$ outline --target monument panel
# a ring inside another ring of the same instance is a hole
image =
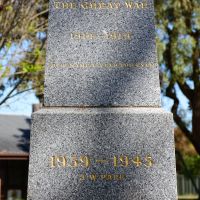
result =
[[[79,105],[88,106],[97,106],[102,105],[107,106],[111,105],[118,106],[160,106],[160,94],[158,69],[155,40],[154,12],[152,0],[128,1],[130,0],[108,1],[56,1],[50,0],[50,11],[48,37],[45,85],[45,106],[75,106]]]
[[[32,128],[30,169],[29,180],[29,195],[28,200],[135,200],[143,199],[148,200],[176,200],[176,187],[174,149],[172,129],[173,129],[173,123],[172,114],[162,111],[162,109],[148,108],[87,108],[83,109],[71,108],[55,108],[53,109],[44,109],[33,115],[34,124]]]
[[[128,64],[132,67],[157,67],[157,59],[155,43],[155,31],[153,5],[152,0],[140,0],[140,4],[145,4],[139,7],[133,6],[139,0],[130,1],[122,0],[111,3],[113,2],[107,0],[103,1],[73,1],[75,8],[67,7],[66,4],[69,4],[69,0],[59,1],[50,0],[50,12],[48,34],[47,67],[95,67],[116,67],[115,66],[123,67],[123,64]],[[111,4],[120,4],[117,8],[108,7],[109,2]],[[57,2],[64,2],[64,6]],[[132,4],[132,8],[128,7]]]

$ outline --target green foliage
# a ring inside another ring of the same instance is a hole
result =
[[[4,65],[0,64],[0,69],[1,73],[3,70],[3,66]]]
[[[34,34],[36,29],[37,25],[35,21],[32,21],[29,26],[28,29],[28,33],[30,34]]]
[[[10,49],[10,48],[12,44],[12,42],[11,41],[7,41],[5,45],[6,48],[9,49]]]
[[[13,9],[12,5],[8,5],[7,7],[6,5],[6,9],[5,7],[6,11],[8,11],[12,12],[13,10]]]
[[[32,73],[37,72],[43,70],[43,65],[35,64],[31,64],[24,62],[21,64],[22,70],[24,73]]]
[[[185,155],[184,160],[188,169],[193,176],[200,176],[200,156],[186,156]],[[185,170],[183,170],[183,174],[187,175],[187,174]]]
[[[10,72],[10,68],[8,67],[2,67],[4,66],[0,64],[0,78],[5,78],[9,76]]]
[[[34,89],[38,98],[42,101],[43,97],[43,90],[44,70],[46,41],[46,37],[40,38],[38,37],[37,33],[43,33],[43,36],[45,36],[47,31],[48,9],[49,0],[38,0],[32,1],[22,0],[18,1],[9,0],[0,2],[2,4],[0,8],[0,76],[0,90],[1,96],[8,85],[10,85],[15,88],[15,92],[19,92],[20,93],[29,89],[32,88]],[[3,60],[6,60],[7,64],[6,67],[1,65]],[[24,42],[28,43],[29,48],[24,48]],[[5,101],[1,99],[0,104],[5,103]],[[15,59],[21,57],[20,61],[15,61],[19,59]],[[8,99],[7,95],[5,99]],[[13,94],[8,94],[11,96]]]
[[[158,31],[162,32],[164,34],[159,35],[157,40],[159,60],[160,64],[164,64],[167,66],[164,72],[166,74],[168,74],[168,67],[169,57],[163,57],[160,55],[164,55],[170,42],[171,50],[171,61],[173,68],[173,77],[175,81],[178,80],[184,82],[187,78],[192,79],[192,61],[193,63],[192,57],[195,48],[197,44],[197,39],[193,34],[199,30],[200,30],[200,13],[199,0],[170,0],[164,1],[156,0],[156,9],[157,27]],[[168,75],[168,80],[172,76]],[[163,39],[164,35],[166,37]]]

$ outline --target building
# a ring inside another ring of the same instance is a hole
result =
[[[30,129],[31,119],[24,116],[4,115],[0,115],[0,200],[13,200],[17,199],[17,200],[21,199],[26,200],[27,190],[28,168],[29,153]]]

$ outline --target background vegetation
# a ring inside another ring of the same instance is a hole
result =
[[[174,113],[174,120],[177,126],[176,133],[177,168],[179,172],[187,175],[189,169],[190,175],[200,175],[200,94],[200,0],[155,0],[156,16],[158,57],[160,66],[160,75],[162,91],[163,95],[170,98],[173,103],[171,111]],[[30,90],[34,90],[38,98],[43,102],[43,86],[47,28],[48,22],[48,0],[0,0],[0,107],[9,99],[17,95]],[[182,107],[179,93],[181,93],[186,97],[188,102],[187,109]],[[11,88],[9,92],[5,94],[7,87]],[[200,194],[199,188],[198,193]]]

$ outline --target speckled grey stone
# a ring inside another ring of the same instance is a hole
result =
[[[176,200],[176,184],[173,133],[173,123],[172,114],[164,112],[162,109],[156,108],[56,108],[43,109],[33,115],[32,133],[31,140],[31,150],[29,174],[29,191],[28,200]],[[77,154],[77,156],[86,155],[90,156],[92,165],[88,168],[81,167],[75,168],[70,167],[62,168],[50,168],[50,156],[63,155],[69,156],[73,154]],[[143,163],[146,155],[151,155],[154,161],[153,167],[148,168],[143,165],[137,168],[132,164],[128,167],[113,167],[112,162],[113,155],[126,155],[131,157],[139,155],[143,158]],[[83,181],[80,180],[80,174],[126,174],[127,176],[124,180],[118,181],[109,181],[97,179],[96,181],[87,180]],[[93,161],[96,159],[110,159],[109,163],[105,164],[98,164]]]
[[[33,114],[29,173],[28,200],[176,200],[176,179],[172,114],[163,111],[160,107],[160,94],[158,70],[156,55],[154,17],[153,0],[134,0],[130,2],[137,3],[147,2],[146,9],[137,9],[129,10],[122,7],[116,10],[104,9],[100,10],[68,9],[55,9],[54,2],[67,3],[67,0],[57,1],[50,0],[50,9],[47,54],[45,73],[45,108]],[[102,35],[111,32],[132,33],[132,40],[114,40],[102,39]],[[78,41],[70,38],[73,32],[89,32],[95,33],[99,36],[94,40],[84,40]],[[67,160],[66,167],[50,167],[50,160],[52,156],[65,156]],[[91,164],[87,167],[82,166],[81,156],[88,156]],[[137,167],[133,160],[136,156],[140,156],[142,160],[141,166]],[[125,167],[120,159],[123,154],[129,161]],[[78,167],[72,166],[71,156],[77,156],[78,162],[74,161],[73,166],[77,163]],[[146,167],[149,159],[154,162],[152,167]],[[118,165],[114,166],[114,156],[118,157]],[[75,0],[74,3],[79,5],[82,1]],[[124,0],[119,0],[120,5],[125,4]],[[91,108],[95,105],[99,108]],[[103,2],[111,2],[107,0]]]
[[[72,2],[79,4],[78,9],[56,9],[53,3],[58,1],[50,0],[50,10],[48,36],[47,55],[45,75],[45,106],[98,106],[102,105],[107,106],[111,105],[118,106],[151,106],[160,107],[160,94],[158,68],[156,51],[153,0],[133,0],[129,2],[138,3],[146,2],[148,6],[143,9],[126,9],[124,0],[119,0],[120,5],[119,9],[81,9],[80,6],[81,1],[76,0]],[[102,39],[102,35],[113,32],[122,33],[132,33],[131,40],[118,40]],[[71,34],[76,32],[85,33],[94,33],[99,36],[93,40],[76,40],[71,38]],[[63,4],[70,1],[62,0]],[[104,2],[111,2],[106,0]]]

